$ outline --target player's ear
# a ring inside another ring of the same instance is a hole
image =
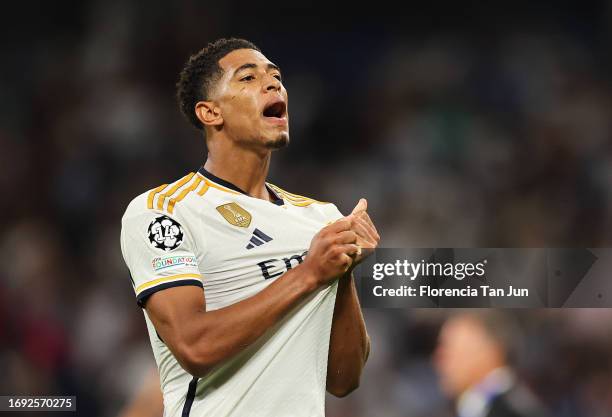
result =
[[[221,114],[221,110],[214,101],[201,101],[196,103],[195,110],[196,115],[201,122],[205,126],[219,126],[223,124],[223,118]]]

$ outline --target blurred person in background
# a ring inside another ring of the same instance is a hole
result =
[[[518,378],[513,368],[512,363],[518,352],[523,337],[520,328],[510,316],[499,310],[463,311],[450,317],[442,327],[434,357],[434,362],[439,374],[441,387],[455,402],[457,417],[543,417],[548,415],[540,403],[531,392]]]

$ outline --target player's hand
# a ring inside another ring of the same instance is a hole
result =
[[[358,239],[357,233],[351,230],[351,221],[346,218],[343,218],[325,227],[315,235],[312,241],[306,258],[301,266],[308,269],[317,281],[317,285],[322,285],[342,275],[350,268],[359,249],[356,243]]]
[[[349,216],[345,218],[351,222],[351,230],[357,234],[357,239],[356,244],[360,247],[354,259],[353,266],[355,266],[372,253],[378,245],[380,237],[374,225],[367,212],[367,199],[361,198]]]

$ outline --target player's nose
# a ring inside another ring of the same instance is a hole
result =
[[[280,91],[281,87],[281,84],[279,80],[275,77],[271,76],[267,76],[264,85],[264,89],[266,92],[269,91]]]

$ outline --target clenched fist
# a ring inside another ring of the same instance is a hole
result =
[[[350,268],[354,261],[354,257],[358,255],[359,249],[357,243],[359,238],[357,233],[351,229],[352,225],[352,221],[347,218],[343,218],[325,227],[315,235],[311,242],[310,249],[302,267],[308,269],[315,278],[318,285],[322,285],[342,275]]]
[[[367,200],[361,198],[350,215],[344,218],[351,222],[351,230],[356,233],[357,237],[356,243],[359,249],[352,265],[355,266],[372,253],[377,246],[380,240],[380,237],[374,225],[367,212]]]

